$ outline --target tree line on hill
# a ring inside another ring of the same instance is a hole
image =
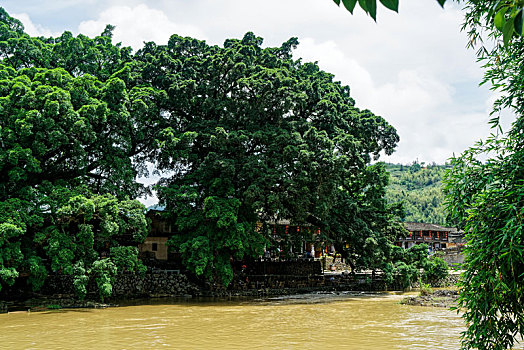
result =
[[[402,220],[408,222],[423,222],[444,225],[452,225],[449,220],[445,205],[445,198],[443,190],[443,178],[450,165],[438,165],[434,163],[426,165],[415,162],[409,165],[395,164],[387,163],[386,168],[390,175],[389,184],[386,191],[386,197],[389,203],[397,203],[401,202],[403,206],[404,215]]]

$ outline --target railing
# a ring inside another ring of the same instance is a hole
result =
[[[411,236],[400,238],[398,240],[399,242],[412,241],[420,241],[439,242],[449,242],[449,241],[448,237],[442,236],[438,237],[434,236],[428,237],[430,236],[426,236],[420,237],[420,235],[415,235],[410,237]]]

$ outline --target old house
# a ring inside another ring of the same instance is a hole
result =
[[[274,246],[266,251],[264,258],[278,258],[289,259],[306,257],[311,258],[319,258],[325,249],[324,244],[320,238],[320,228],[309,225],[292,225],[289,220],[280,220],[276,221],[266,221],[266,228],[270,231],[268,236],[273,242]],[[258,223],[258,229],[262,229],[263,223]]]
[[[262,258],[269,259],[285,259],[304,257],[319,258],[323,252],[322,248],[326,249],[319,240],[320,230],[319,228],[306,225],[292,225],[289,220],[278,220],[280,221],[267,222],[264,226],[261,222],[257,226],[258,231],[265,227],[268,231],[268,238],[273,241],[273,247],[267,249]],[[143,259],[149,260],[166,261],[176,259],[177,253],[170,253],[166,244],[169,238],[175,234],[174,228],[162,215],[162,210],[154,209],[149,209],[146,215],[151,220],[150,229],[150,233],[143,243],[139,245],[139,252]]]
[[[146,257],[153,258],[157,260],[168,260],[169,255],[168,248],[166,244],[168,240],[173,234],[172,225],[161,216],[162,211],[158,210],[150,209],[145,216],[151,220],[150,229],[150,233],[143,243],[138,246],[141,256]]]
[[[431,251],[435,251],[449,248],[449,244],[457,244],[451,240],[451,236],[456,237],[459,232],[454,228],[444,227],[436,224],[424,223],[406,222],[405,226],[409,233],[406,237],[402,237],[397,240],[396,245],[405,248],[409,248],[415,245],[424,243],[428,245]]]

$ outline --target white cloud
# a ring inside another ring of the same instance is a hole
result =
[[[356,59],[347,57],[334,41],[328,41],[317,44],[313,38],[305,38],[294,54],[296,58],[301,57],[306,61],[318,61],[320,68],[335,74],[335,79],[351,86],[351,95],[355,98],[357,107],[364,109],[370,109],[375,113],[384,117],[396,128],[401,138],[398,151],[390,160],[408,163],[418,158],[439,162],[443,162],[451,156],[451,152],[445,152],[446,146],[458,146],[458,141],[448,137],[434,137],[446,129],[439,126],[433,127],[438,121],[449,117],[445,109],[453,104],[453,97],[454,89],[451,85],[419,68],[398,71],[394,80],[389,80],[383,84],[377,83],[370,72]]]
[[[204,36],[200,30],[193,26],[176,23],[170,20],[164,12],[149,7],[145,4],[140,4],[133,7],[125,6],[114,6],[106,9],[100,13],[98,19],[94,20],[84,21],[79,24],[79,32],[91,36],[99,35],[104,29],[107,24],[115,25],[116,27],[113,33],[113,38],[115,42],[122,42],[124,45],[133,47],[135,50],[141,48],[144,42],[153,41],[159,44],[166,44],[169,38],[173,34],[177,34],[183,36],[190,36],[204,39]]]
[[[25,13],[18,14],[12,14],[11,16],[20,20],[24,26],[24,29],[26,33],[32,36],[39,37],[39,36],[48,37],[57,36],[58,34],[53,32],[39,24],[33,23],[29,15]]]

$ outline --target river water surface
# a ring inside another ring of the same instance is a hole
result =
[[[459,349],[460,333],[465,329],[462,320],[455,312],[444,309],[400,305],[401,295],[356,295],[342,294],[312,294],[262,300],[232,301],[184,300],[170,301],[162,300],[157,304],[131,306],[103,309],[77,309],[30,313],[20,312],[0,315],[0,349],[98,349],[102,350],[123,349],[348,349]]]

